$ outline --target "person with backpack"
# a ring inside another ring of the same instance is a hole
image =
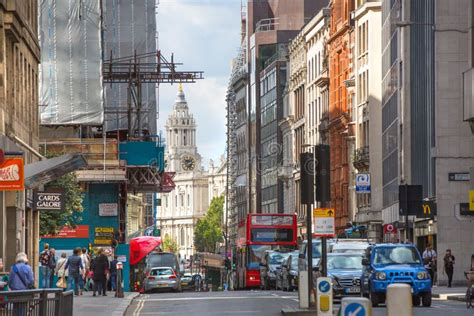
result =
[[[49,248],[49,244],[45,243],[44,246],[44,250],[41,252],[39,262],[40,260],[40,268],[39,266],[41,277],[41,288],[50,288],[51,286],[51,273],[52,275],[51,266],[52,255]]]
[[[79,290],[81,276],[84,269],[80,255],[81,251],[81,248],[75,248],[73,251],[73,255],[69,257],[66,263],[65,269],[68,269],[68,288],[69,290],[73,289],[76,296],[80,295]]]

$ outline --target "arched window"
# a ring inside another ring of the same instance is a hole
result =
[[[185,246],[185,231],[184,227],[181,227],[180,232],[180,238],[181,246]]]

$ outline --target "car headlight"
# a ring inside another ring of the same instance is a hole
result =
[[[426,279],[428,278],[428,274],[424,271],[421,271],[417,273],[417,279],[421,280]]]
[[[386,278],[386,273],[384,272],[377,272],[376,275],[376,279],[379,280],[385,280]]]

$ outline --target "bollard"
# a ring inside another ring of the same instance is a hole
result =
[[[309,308],[308,295],[308,280],[307,282],[308,275],[307,271],[301,270],[300,270],[298,274],[298,286],[299,306],[300,308],[305,309]]]
[[[366,298],[360,297],[343,297],[341,303],[341,310],[340,315],[344,316],[348,315],[359,316],[372,316],[372,308],[370,300]],[[400,316],[402,315],[397,315]]]
[[[125,297],[124,296],[122,285],[122,280],[123,264],[122,262],[118,262],[117,265],[117,275],[116,286],[116,290],[115,297],[121,298]]]
[[[411,286],[407,284],[392,284],[387,287],[386,298],[387,316],[413,316],[413,308],[412,299]]]
[[[330,277],[318,277],[317,280],[317,316],[333,316],[333,300],[332,281]]]

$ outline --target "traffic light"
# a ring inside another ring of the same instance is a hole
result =
[[[161,235],[161,230],[159,228],[155,227],[153,230],[153,236],[158,237],[162,236]]]

